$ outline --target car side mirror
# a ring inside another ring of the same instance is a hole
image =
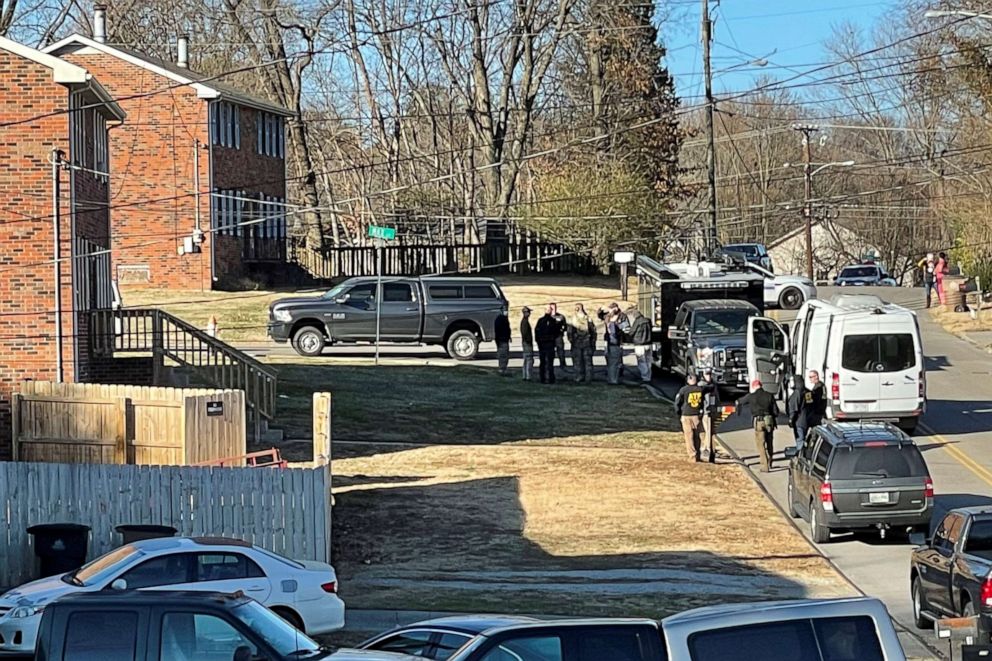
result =
[[[688,332],[684,330],[678,329],[668,329],[668,338],[674,340],[680,339],[684,339],[688,337]]]
[[[922,546],[926,545],[930,542],[927,537],[924,533],[920,533],[910,533],[909,538],[910,544],[917,546]]]
[[[124,591],[128,589],[127,582],[124,578],[118,578],[113,581],[109,586],[111,590],[120,591]]]
[[[798,448],[794,446],[789,447],[785,447],[784,454],[787,459],[792,459],[798,455]]]

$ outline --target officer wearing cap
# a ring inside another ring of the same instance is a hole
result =
[[[522,346],[523,368],[523,380],[530,381],[534,362],[534,343],[532,326],[529,320],[531,309],[526,306],[522,308],[522,318],[520,326],[520,333]]]
[[[769,472],[771,465],[771,458],[774,452],[773,441],[773,434],[777,424],[776,419],[779,414],[779,410],[774,396],[762,388],[762,382],[758,379],[754,379],[751,383],[750,392],[737,402],[736,414],[740,415],[743,406],[748,406],[752,415],[755,440],[762,472]]]
[[[714,431],[716,424],[716,419],[720,405],[718,384],[713,380],[712,368],[704,368],[702,378],[699,384],[702,388],[704,393],[703,426],[703,439],[701,456],[710,463],[715,463],[716,458],[714,448]]]

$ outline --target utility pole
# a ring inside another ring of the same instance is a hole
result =
[[[714,119],[715,103],[712,92],[712,77],[710,57],[710,47],[712,39],[712,25],[709,15],[708,0],[702,0],[702,15],[701,32],[704,72],[706,104],[706,131],[708,136],[707,165],[709,196],[710,228],[708,234],[708,248],[711,253],[716,249],[718,240],[717,221],[716,160]]]
[[[806,124],[795,124],[792,128],[802,134],[805,191],[803,212],[805,223],[805,240],[807,271],[807,275],[812,281],[814,278],[814,270],[812,236],[812,200],[811,137],[812,133],[818,130],[818,126]]]

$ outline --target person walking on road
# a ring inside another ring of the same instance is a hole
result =
[[[699,385],[703,388],[704,396],[704,407],[702,420],[703,424],[703,451],[700,455],[710,463],[715,463],[716,457],[714,447],[714,434],[720,402],[719,386],[714,382],[711,368],[704,368],[702,380]]]
[[[633,345],[640,377],[642,383],[650,383],[652,376],[651,322],[633,306],[627,309],[627,315],[630,322],[629,338]]]
[[[552,314],[552,306],[548,305],[545,313],[537,322],[535,328],[535,339],[537,344],[539,357],[539,371],[541,383],[555,384],[556,380],[554,365],[556,342],[558,335],[558,323]]]
[[[704,389],[697,384],[697,377],[693,374],[686,376],[686,385],[679,390],[675,398],[675,408],[680,417],[689,461],[700,462],[700,434],[702,430],[702,419],[704,404]]]
[[[508,375],[509,349],[511,338],[511,329],[508,316],[508,311],[504,309],[496,319],[494,323],[494,337],[497,348],[497,356],[499,372],[502,377]]]
[[[826,413],[826,403],[825,388],[819,377],[819,373],[815,370],[809,370],[805,383],[800,383],[794,391],[788,402],[788,411],[791,425],[795,433],[795,440],[797,448],[801,448],[809,429],[821,424]]]
[[[949,273],[949,267],[946,253],[940,252],[935,265],[934,274],[935,284],[939,302],[942,306],[946,304],[946,297],[943,285],[944,276]]]
[[[566,357],[564,340],[567,333],[568,321],[566,317],[558,311],[556,302],[549,303],[551,313],[556,323],[555,351],[561,367],[564,371],[566,368]]]
[[[750,383],[750,392],[739,400],[738,399],[736,414],[741,415],[742,407],[749,406],[752,417],[755,439],[761,471],[766,473],[770,471],[772,464],[772,456],[774,452],[773,434],[777,425],[776,421],[779,411],[775,398],[772,394],[764,390],[760,380],[756,379]]]
[[[601,311],[601,317],[604,321],[605,325],[604,337],[607,367],[607,380],[610,385],[619,385],[622,373],[623,359],[623,344],[624,334],[622,328],[622,315],[617,304],[613,302],[607,311]]]
[[[918,265],[922,272],[922,278],[923,284],[926,289],[926,307],[929,308],[931,306],[932,294],[936,289],[936,276],[935,278],[936,264],[934,258],[933,253],[928,253],[925,258],[921,259]]]
[[[534,361],[534,344],[533,331],[529,320],[531,309],[526,306],[522,308],[522,317],[520,329],[522,348],[523,367],[522,368],[524,381],[530,381],[532,376],[532,372]]]
[[[593,378],[593,356],[595,351],[596,333],[596,328],[592,318],[588,316],[583,305],[580,303],[575,305],[575,313],[569,325],[568,331],[576,382],[592,383]]]

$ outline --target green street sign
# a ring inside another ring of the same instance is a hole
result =
[[[371,238],[386,240],[394,240],[396,236],[396,230],[393,228],[374,226],[368,226],[368,236]]]

